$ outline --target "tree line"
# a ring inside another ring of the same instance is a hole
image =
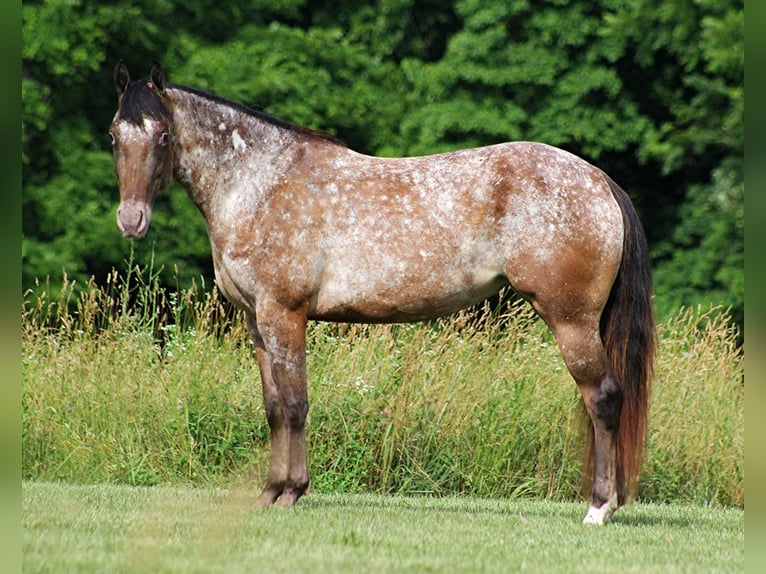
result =
[[[646,228],[653,261],[657,312],[664,317],[684,305],[719,303],[731,307],[734,321],[743,324],[744,310],[744,0],[393,0],[363,1],[242,0],[220,3],[209,0],[115,0],[108,2],[30,0],[22,5],[22,287],[25,292],[47,278],[56,287],[65,275],[83,285],[92,277],[102,283],[113,268],[124,269],[126,259],[155,266],[165,286],[186,285],[201,275],[212,277],[210,250],[202,218],[176,183],[158,197],[149,237],[132,245],[121,238],[113,218],[119,195],[106,131],[117,106],[111,74],[116,61],[125,60],[135,78],[146,77],[154,59],[162,61],[172,82],[193,86],[249,105],[286,120],[331,133],[359,152],[390,156],[424,154],[514,140],[538,140],[567,149],[605,170],[632,196]]]

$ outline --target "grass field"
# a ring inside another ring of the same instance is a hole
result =
[[[317,573],[370,572],[567,572],[740,572],[744,570],[744,510],[686,505],[634,504],[621,509],[607,527],[587,527],[580,524],[585,504],[519,499],[514,500],[310,494],[293,510],[253,509],[253,492],[236,485],[227,488],[88,486],[27,482],[23,484],[23,571],[28,572],[220,572]]]

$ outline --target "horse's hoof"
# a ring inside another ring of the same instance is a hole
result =
[[[255,502],[255,508],[264,508],[269,507],[274,505],[279,495],[272,492],[268,490],[264,490],[258,497]]]
[[[618,501],[617,496],[615,493],[611,498],[611,499],[599,507],[595,507],[592,503],[583,521],[583,524],[596,525],[602,525],[609,521],[611,517],[618,508]]]
[[[289,493],[283,493],[276,501],[274,505],[275,507],[288,509],[294,507],[298,497],[293,494]]]

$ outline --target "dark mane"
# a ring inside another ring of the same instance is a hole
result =
[[[286,130],[305,136],[312,138],[318,138],[346,147],[345,143],[330,134],[298,125],[275,117],[263,112],[259,111],[237,102],[220,97],[198,89],[176,84],[168,84],[168,88],[176,89],[182,91],[207,99],[218,104],[226,106]]]
[[[118,112],[117,119],[124,120],[136,125],[142,124],[144,116],[157,120],[169,120],[169,111],[160,98],[153,90],[149,88],[146,81],[137,81],[128,86],[121,98]]]

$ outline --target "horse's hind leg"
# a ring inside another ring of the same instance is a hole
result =
[[[583,314],[572,318],[548,320],[569,371],[578,385],[593,426],[594,448],[594,477],[591,503],[584,520],[585,524],[604,524],[618,507],[617,441],[622,401],[622,392],[613,375],[599,334],[598,314]]]

